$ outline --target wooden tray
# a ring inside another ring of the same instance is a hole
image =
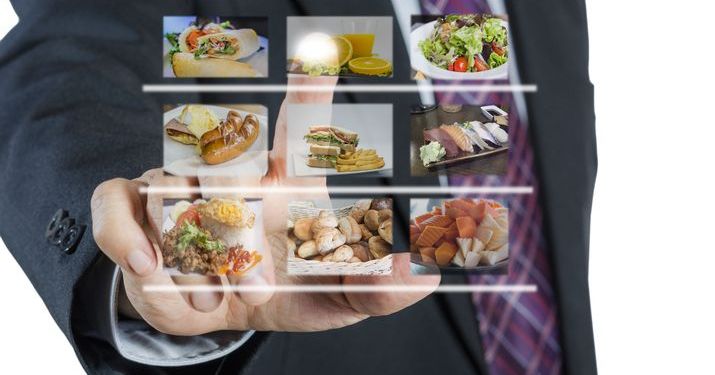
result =
[[[456,163],[470,160],[477,159],[502,152],[506,151],[510,148],[507,145],[497,149],[482,151],[478,153],[474,153],[470,154],[466,153],[462,156],[458,156],[454,158],[449,159],[445,159],[427,164],[426,168],[430,168],[450,165]]]

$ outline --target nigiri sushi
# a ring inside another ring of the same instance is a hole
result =
[[[497,123],[491,122],[493,123],[487,123],[483,124],[487,131],[492,134],[497,141],[503,144],[508,142],[508,133],[501,128]]]
[[[462,130],[460,126],[456,125],[441,125],[440,128],[447,132],[461,150],[466,152],[473,153],[474,151],[471,140],[469,138]]]
[[[477,146],[480,150],[492,150],[495,148],[483,140],[481,133],[485,133],[488,135],[487,131],[481,128],[481,123],[477,121],[469,122],[460,125],[461,128],[470,140],[472,144]],[[483,130],[478,133],[477,129]]]

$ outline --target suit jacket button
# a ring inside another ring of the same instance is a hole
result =
[[[46,229],[45,236],[48,240],[54,236],[59,226],[60,222],[68,216],[68,212],[63,209],[59,209],[53,216]]]
[[[64,253],[69,254],[74,253],[81,239],[86,228],[86,225],[71,225],[66,231],[61,239],[59,246]]]
[[[70,228],[75,225],[75,220],[70,217],[66,217],[60,221],[51,237],[49,237],[49,242],[54,245],[60,245],[62,239]]]

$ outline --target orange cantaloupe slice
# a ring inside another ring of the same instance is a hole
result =
[[[450,242],[444,241],[435,251],[435,259],[438,265],[443,266],[447,266],[455,255],[457,251],[457,246]]]

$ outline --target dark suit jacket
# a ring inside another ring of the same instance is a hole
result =
[[[270,17],[270,78],[259,82],[285,83],[285,15],[394,15],[389,0],[364,0],[356,3],[318,0],[201,2],[199,8],[188,1],[20,0],[12,2],[21,21],[0,44],[0,193],[0,235],[33,284],[88,371],[143,373],[184,372],[268,373],[281,372],[310,373],[486,373],[473,308],[467,294],[434,295],[392,316],[371,319],[347,328],[319,333],[259,333],[240,349],[221,360],[183,369],[151,368],[126,361],[103,339],[79,333],[77,329],[97,301],[83,299],[82,289],[101,287],[82,282],[100,255],[89,230],[74,255],[66,255],[47,243],[43,235],[49,218],[59,208],[67,208],[78,222],[90,224],[89,199],[96,184],[113,177],[135,178],[145,170],[161,166],[161,104],[196,102],[266,103],[275,119],[282,94],[250,95],[142,94],[141,84],[177,82],[161,78],[161,16],[186,14],[266,16]],[[593,90],[587,74],[588,43],[584,2],[580,0],[506,1],[523,83],[538,84],[538,93],[526,95],[548,241],[555,278],[564,366],[568,374],[595,374],[596,370],[587,278],[590,204],[596,169],[593,102]],[[337,95],[337,102],[382,102],[394,104],[395,140],[408,140],[408,106],[418,100],[414,94]],[[409,60],[395,19],[394,26],[395,83],[409,82]],[[395,183],[421,183],[410,179],[407,169],[395,169]],[[396,153],[396,163],[407,165],[406,153]]]

